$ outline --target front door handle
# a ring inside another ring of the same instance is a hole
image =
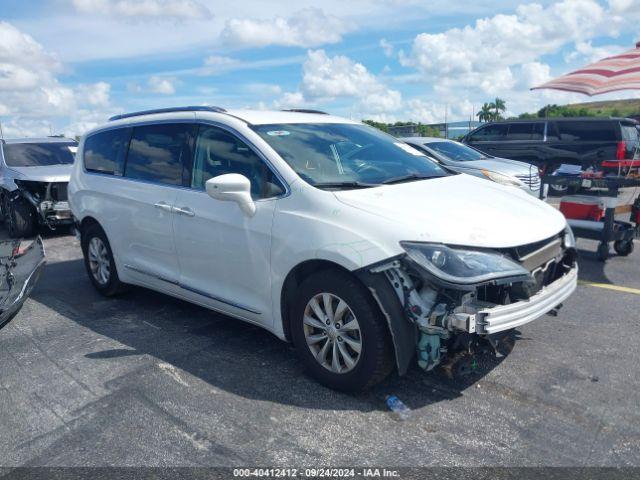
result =
[[[191,217],[195,217],[195,214],[190,208],[186,207],[179,208],[174,206],[173,211],[179,214]]]
[[[172,207],[170,205],[163,201],[154,204],[154,207],[162,210],[167,212],[171,212],[172,211]]]

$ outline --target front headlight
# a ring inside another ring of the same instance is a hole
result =
[[[435,244],[412,242],[400,242],[402,248],[406,251],[409,258],[418,265],[437,278],[449,283],[460,284],[472,284],[483,283],[500,278],[530,276],[529,272],[516,262],[501,254],[446,246],[441,244]]]
[[[520,187],[524,186],[521,181],[514,177],[491,171],[482,169],[481,171],[484,176],[489,179],[499,184]]]
[[[564,236],[564,244],[565,248],[576,248],[576,243],[574,235],[570,226],[568,224],[565,229]]]

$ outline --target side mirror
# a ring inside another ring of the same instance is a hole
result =
[[[251,184],[249,179],[242,175],[238,174],[225,174],[209,179],[205,185],[206,191],[209,196],[215,199],[223,201],[231,201],[236,202],[245,213],[250,216],[254,215],[256,211],[256,206],[251,196]]]

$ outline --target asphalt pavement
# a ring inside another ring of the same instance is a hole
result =
[[[291,346],[260,329],[166,296],[138,288],[118,298],[102,298],[92,287],[85,272],[79,245],[74,237],[62,232],[45,235],[48,263],[39,284],[14,321],[0,332],[0,466],[332,466],[339,465],[436,466],[640,466],[640,264],[639,251],[626,258],[614,257],[604,264],[595,260],[593,242],[581,241],[580,277],[583,283],[556,317],[546,316],[522,328],[513,352],[501,361],[486,363],[471,378],[453,381],[415,367],[404,377],[393,376],[375,389],[358,395],[339,394],[321,386],[306,375]],[[393,393],[412,409],[408,421],[396,421],[387,410],[384,398]],[[603,285],[626,287],[627,291],[605,289]]]

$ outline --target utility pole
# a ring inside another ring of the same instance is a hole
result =
[[[448,138],[448,125],[447,121],[448,109],[448,104],[445,104],[445,113],[444,117],[445,129],[445,138]]]

